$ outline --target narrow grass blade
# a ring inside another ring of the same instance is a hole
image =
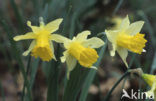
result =
[[[121,6],[123,2],[123,0],[119,0],[119,1],[112,15],[115,15]]]
[[[59,88],[58,84],[59,86],[58,82],[59,68],[59,63],[60,65],[59,61],[55,61],[51,61],[50,70],[49,74],[48,77],[49,75],[48,80],[48,88],[47,97],[47,101],[58,101],[58,89],[59,91],[58,86]],[[59,45],[57,48],[56,59],[59,60],[60,55],[61,53],[60,54],[61,50]]]
[[[21,15],[19,11],[15,2],[15,0],[10,0],[10,3],[14,11],[16,17],[19,24],[19,31],[20,29],[22,33],[24,29],[24,27],[23,20]]]
[[[139,11],[138,13],[143,19],[143,21],[144,19],[146,23],[145,24],[151,37],[150,37],[152,41],[153,48],[155,49],[156,43],[155,36],[154,35],[154,31],[151,24],[150,23],[148,19],[146,14],[142,11]]]
[[[20,53],[17,47],[16,46],[15,41],[13,41],[13,37],[11,33],[13,33],[10,31],[12,31],[10,27],[8,26],[4,20],[2,20],[1,23],[2,26],[6,32],[10,43],[11,44],[12,52],[16,61],[18,61],[19,66],[23,76],[24,80],[26,84],[28,94],[29,98],[29,101],[33,101],[32,100],[31,92],[29,82],[27,78],[26,71],[25,73],[24,65],[21,58]]]
[[[58,101],[58,79],[59,69],[57,65],[57,63],[51,63],[51,66],[49,67],[51,67],[49,76],[48,81],[48,88],[47,97],[47,101]]]
[[[93,81],[96,74],[96,70],[90,70],[89,73],[86,78],[84,85],[83,84],[83,89],[82,89],[79,101],[86,101],[86,100],[88,93],[89,88]],[[95,63],[95,67],[97,67],[98,68],[102,59],[105,52],[106,46],[107,48],[107,43],[105,43],[105,44],[101,49],[99,53],[99,57],[100,56],[96,64]]]
[[[34,82],[37,71],[39,63],[39,59],[34,59],[32,62],[31,72],[30,79],[30,89],[32,89]]]
[[[70,75],[71,75],[70,78],[67,83],[64,94],[63,99],[63,101],[76,101],[76,98],[83,85],[83,84],[85,81],[86,77],[88,74],[90,69],[89,68],[85,68],[81,66],[78,64],[77,65],[73,71],[72,71]]]
[[[0,82],[0,93],[2,97],[2,101],[6,101],[5,100],[4,90],[2,86],[1,81]]]
[[[155,52],[154,58],[152,64],[150,73],[152,73],[155,69],[156,71],[156,54]]]
[[[29,54],[27,65],[26,71],[26,75],[28,75],[30,67],[32,66],[30,66],[31,62],[31,56]],[[24,80],[24,82],[23,91],[21,99],[23,100],[21,101],[24,101],[25,95],[25,88],[26,84]]]

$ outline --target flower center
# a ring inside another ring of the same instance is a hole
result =
[[[41,31],[43,32],[37,34],[36,43],[36,45],[32,51],[32,54],[30,54],[36,58],[39,57],[44,61],[48,61],[51,60],[53,56],[52,51],[52,49],[50,47],[50,39],[49,41],[50,34],[45,31]]]
[[[86,48],[81,45],[81,44],[77,42],[73,42],[70,44],[69,53],[77,59],[82,66],[87,67],[91,67],[93,64],[94,63],[97,61],[98,55],[96,51],[95,50],[95,49],[90,48]]]
[[[117,42],[117,46],[118,44],[121,48],[122,47],[126,48],[133,52],[140,54],[141,54],[141,51],[142,53],[144,46],[145,48],[145,43],[148,41],[144,38],[144,34],[137,33],[136,35],[132,36],[124,34],[119,34],[116,41]]]

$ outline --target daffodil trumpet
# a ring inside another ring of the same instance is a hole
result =
[[[61,60],[62,63],[66,62],[67,64],[68,69],[67,70],[67,77],[69,78],[70,73],[74,68],[76,66],[77,62],[78,61],[81,66],[89,68],[94,68],[95,70],[95,67],[93,65],[97,60],[99,56],[98,55],[95,49],[93,48],[98,48],[102,46],[103,44],[104,46],[104,44],[103,40],[100,39],[96,37],[93,37],[89,39],[87,39],[88,35],[92,34],[89,32],[91,31],[84,31],[80,33],[75,37],[73,37],[72,41],[71,39],[63,38],[65,39],[61,38],[59,39],[61,40],[56,40],[56,42],[63,43],[65,50],[63,53],[63,57],[62,55]]]
[[[128,68],[128,63],[127,65],[126,59],[128,55],[128,51],[134,52],[135,53],[140,54],[146,50],[142,49],[145,47],[145,43],[148,41],[144,38],[145,34],[141,34],[140,31],[143,26],[144,22],[145,21],[138,21],[131,24],[130,23],[128,16],[125,18],[124,18],[120,25],[117,29],[111,30],[105,30],[106,35],[108,39],[111,43],[112,49],[110,50],[110,54],[111,56],[115,56],[115,54],[116,50],[124,62],[127,68]]]

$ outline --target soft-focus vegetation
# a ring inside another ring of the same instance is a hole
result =
[[[145,91],[149,90],[149,87],[140,77],[132,75],[132,76],[127,72],[127,68],[121,59],[118,55],[112,58],[109,53],[109,47],[108,47],[110,43],[107,39],[105,33],[104,34],[105,29],[113,28],[117,27],[118,22],[113,20],[115,18],[123,18],[129,15],[130,21],[133,22],[141,20],[146,21],[140,33],[145,33],[145,37],[148,41],[145,48],[147,52],[140,55],[129,52],[128,59],[129,69],[140,68],[146,73],[151,74],[156,74],[156,18],[156,0],[0,0],[0,101],[109,101],[120,101],[121,96],[123,88],[129,91],[132,89],[136,90]],[[30,55],[26,57],[22,56],[23,52],[28,49],[31,40],[26,41],[16,42],[12,38],[17,35],[21,35],[31,31],[31,29],[25,24],[28,20],[32,22],[32,25],[39,25],[39,17],[43,17],[45,23],[47,23],[58,18],[63,18],[63,24],[62,22],[59,29],[56,33],[69,38],[72,39],[72,37],[85,30],[90,30],[91,34],[89,38],[93,37],[97,37],[105,41],[105,45],[98,49],[97,50],[99,56],[98,61],[93,65],[99,69],[95,70],[95,69],[84,68],[78,64],[76,66],[73,71],[71,71],[69,81],[67,78],[67,70],[66,64],[60,63],[60,58],[64,50],[63,45],[54,42],[55,54],[57,61],[52,60],[49,62],[44,62],[38,58],[31,57]],[[115,85],[117,81],[121,81],[116,88],[111,93],[111,88]]]

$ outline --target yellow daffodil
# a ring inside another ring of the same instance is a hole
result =
[[[111,57],[112,56],[115,56],[115,51],[117,51],[127,67],[128,67],[128,65],[126,61],[126,58],[128,54],[128,50],[129,51],[140,54],[146,50],[142,49],[145,47],[145,43],[148,41],[144,38],[145,35],[140,33],[140,31],[144,23],[144,21],[138,21],[131,24],[130,24],[128,16],[125,18],[124,18],[120,25],[120,27],[115,30],[105,30],[106,35],[108,39],[111,43],[112,44],[112,48],[110,52]]]
[[[98,48],[102,46],[105,43],[102,40],[96,37],[95,37],[88,39],[87,38],[88,35],[90,35],[90,31],[84,31],[80,33],[75,37],[74,36],[72,40],[64,38],[63,40],[63,38],[59,38],[60,40],[56,40],[57,42],[61,42],[64,43],[64,46],[66,50],[63,54],[64,56],[61,57],[61,62],[65,62],[66,61],[68,69],[67,73],[67,77],[69,78],[70,72],[71,71],[73,70],[77,63],[77,59],[80,64],[81,65],[85,67],[92,68],[93,68],[92,65],[96,62],[98,57],[99,57],[95,49],[93,48]],[[61,40],[62,39],[62,42]]]
[[[123,19],[123,18],[119,16],[116,16],[112,18],[111,21],[113,24],[114,22],[114,26],[109,29],[114,30],[115,30],[119,28],[121,23]]]
[[[53,40],[57,40],[58,36],[59,38],[62,36],[55,34],[50,34],[56,31],[57,29],[58,31],[59,26],[63,19],[60,18],[53,21],[52,21],[46,25],[44,24],[43,19],[44,18],[40,18],[40,26],[32,26],[30,21],[27,22],[27,24],[32,30],[32,32],[29,32],[24,35],[15,36],[14,39],[16,41],[22,40],[33,39],[33,40],[30,45],[29,49],[22,54],[25,56],[27,56],[31,51],[31,55],[35,57],[35,58],[39,57],[44,61],[50,61],[51,59],[55,59],[56,61],[54,53],[53,45],[51,41]]]
[[[144,74],[143,72],[142,77],[145,81],[146,83],[147,81],[147,83],[151,88],[151,90],[147,91],[149,92],[146,92],[149,98],[150,97],[154,95],[154,99],[155,97],[154,101],[156,101],[156,75]]]

